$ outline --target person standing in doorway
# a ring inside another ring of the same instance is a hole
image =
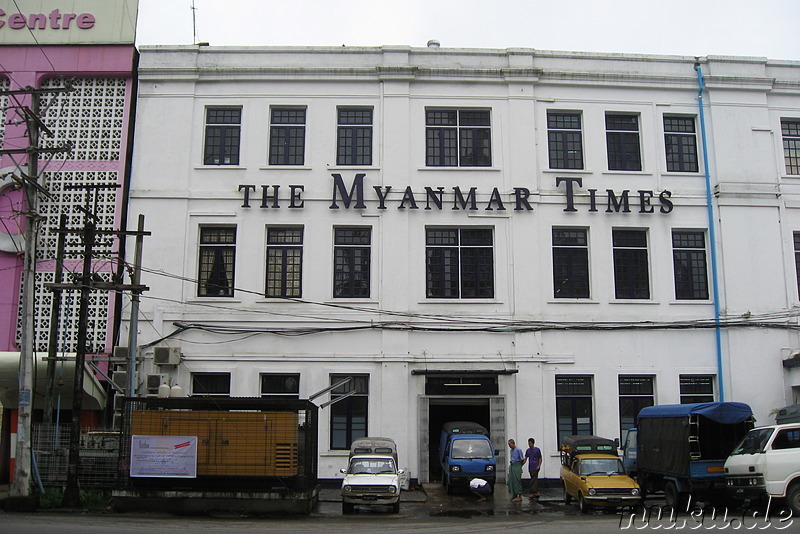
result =
[[[507,484],[509,493],[513,496],[509,499],[513,502],[518,502],[522,500],[522,466],[525,459],[521,449],[517,448],[516,444],[514,439],[509,439],[508,444],[510,451],[510,465]]]
[[[528,463],[531,480],[530,489],[530,499],[538,499],[540,496],[538,489],[538,478],[542,463],[543,460],[541,450],[535,446],[535,442],[534,438],[528,438],[528,448],[525,453],[524,457],[523,464]]]

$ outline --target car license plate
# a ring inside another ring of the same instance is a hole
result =
[[[371,495],[366,495],[368,496],[363,496],[362,499],[368,501],[372,501],[377,500],[377,496]]]

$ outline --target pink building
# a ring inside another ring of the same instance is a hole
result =
[[[119,230],[125,222],[125,211],[137,54],[134,46],[137,0],[110,2],[99,0],[55,1],[28,4],[0,0],[0,224],[0,400],[3,424],[0,439],[0,484],[13,477],[17,409],[19,400],[20,318],[20,295],[26,246],[23,238],[28,204],[19,180],[28,173],[29,124],[33,119],[31,89],[40,90],[40,148],[56,148],[72,143],[70,152],[43,151],[39,154],[37,184],[43,188],[38,198],[35,255],[35,293],[32,349],[35,355],[32,401],[34,422],[41,419],[45,396],[50,387],[45,379],[53,294],[45,285],[53,282],[60,215],[66,214],[68,229],[83,228],[85,216],[80,207],[96,214],[98,230]],[[115,311],[124,304],[108,291],[91,291],[86,345],[89,358],[102,370],[115,341]],[[75,353],[78,312],[78,291],[63,291],[57,331],[59,355],[71,356]],[[100,234],[92,256],[92,272],[109,283],[121,271],[119,238]],[[84,380],[84,425],[100,424],[107,391],[98,374],[88,372]],[[61,421],[68,422],[74,361],[58,362],[57,376],[64,387],[56,389],[56,405],[65,408]],[[70,272],[81,273],[83,248],[79,234],[67,234],[63,282],[71,282]]]

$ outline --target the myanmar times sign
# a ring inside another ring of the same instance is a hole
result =
[[[113,44],[134,44],[138,5],[138,0],[0,0],[0,45],[66,45]]]

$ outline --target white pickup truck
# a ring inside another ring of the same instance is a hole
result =
[[[758,427],[749,431],[735,448],[724,464],[728,497],[754,504],[766,504],[767,499],[785,500],[786,505],[790,507],[794,515],[800,515],[800,423]]]
[[[400,509],[401,477],[405,470],[397,468],[397,457],[396,446],[393,441],[387,438],[362,438],[353,442],[349,458],[348,467],[340,470],[345,476],[342,485],[342,509],[343,515],[353,513],[355,505],[389,505],[394,513],[398,513]]]

